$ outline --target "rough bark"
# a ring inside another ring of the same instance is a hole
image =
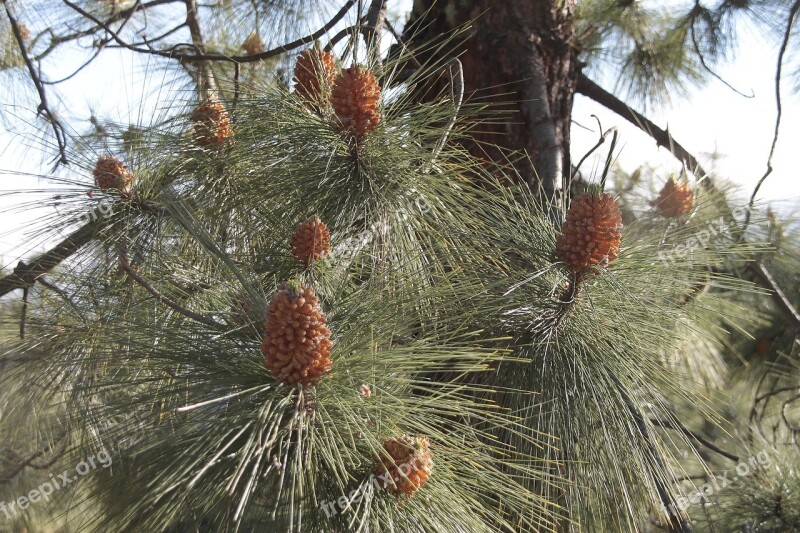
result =
[[[520,178],[536,189],[540,188],[549,199],[556,197],[569,170],[570,118],[579,69],[576,51],[570,44],[574,34],[573,13],[575,0],[509,0],[501,2],[490,0],[417,0],[411,20],[404,33],[412,44],[449,33],[465,25],[470,26],[466,43],[460,47],[467,101],[492,103],[494,118],[474,132],[468,146],[471,152],[492,161],[505,162],[502,150],[512,150],[528,156],[515,159],[515,169]]]

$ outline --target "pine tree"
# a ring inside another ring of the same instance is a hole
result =
[[[67,1],[4,2],[2,76],[28,76],[57,167],[48,176],[51,212],[31,229],[41,241],[68,234],[46,252],[20,263],[0,281],[0,296],[21,288],[24,303],[9,319],[20,323],[20,339],[6,342],[0,363],[7,388],[0,428],[37,434],[43,445],[13,456],[0,484],[6,502],[17,500],[26,471],[74,467],[89,458],[109,457],[54,501],[76,531],[630,531],[651,528],[780,531],[798,527],[796,493],[793,403],[797,401],[797,228],[747,206],[737,207],[723,185],[674,139],[591,78],[619,69],[626,97],[653,105],[709,78],[732,44],[726,38],[736,16],[782,26],[781,66],[800,4],[733,2],[672,12],[616,0],[417,2],[402,32],[382,1],[330,3],[232,0],[218,3]],[[91,132],[74,136],[56,111],[47,65],[56,50],[87,36],[97,37],[97,54],[114,45],[180,74],[188,90],[163,91],[153,120],[125,123],[93,118]],[[625,176],[612,167],[614,141],[599,176],[585,176],[570,154],[571,109],[577,91],[643,126],[687,167],[683,176]],[[713,485],[730,465],[746,481],[730,487]],[[738,403],[721,397],[734,376]],[[389,34],[396,41],[387,54],[380,41]]]

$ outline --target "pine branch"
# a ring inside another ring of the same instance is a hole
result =
[[[66,136],[63,126],[52,111],[49,106],[45,89],[38,72],[29,55],[18,23],[11,11],[9,4],[4,1],[5,10],[21,55],[25,63],[31,79],[39,95],[40,103],[38,107],[37,114],[41,114],[50,123],[58,145],[60,157],[57,158],[56,167],[59,164],[68,164],[66,153]]]
[[[635,110],[588,78],[585,74],[581,73],[578,78],[577,92],[591,99],[609,109],[639,128],[653,138],[658,146],[666,148],[691,171],[706,188],[713,190],[714,186],[709,173],[703,168],[695,157],[670,135],[668,131],[661,128],[649,119]]]
[[[0,279],[0,297],[14,290],[31,286],[37,279],[68,258],[93,239],[97,234],[101,226],[99,217],[86,224],[71,234],[54,247],[29,263],[20,262],[12,273]]]
[[[650,120],[628,106],[584,75],[580,73],[577,91],[613,111],[641,129],[655,140],[658,145],[669,149],[672,154],[686,165],[694,174],[700,178],[700,182],[708,189],[713,190],[714,186],[709,174],[705,171],[694,156],[684,148],[681,144],[674,140],[669,132],[660,128]],[[793,306],[781,289],[761,262],[756,262],[752,267],[753,272],[762,286],[770,290],[774,302],[785,315],[796,327],[800,327],[800,314]],[[800,0],[794,4],[800,11]],[[751,199],[751,208],[753,199],[758,189],[757,187]],[[744,231],[740,242],[744,243]]]

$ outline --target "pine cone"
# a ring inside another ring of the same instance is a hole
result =
[[[332,367],[330,331],[326,324],[326,317],[313,290],[307,287],[296,288],[281,284],[273,295],[267,311],[265,334],[262,341],[261,349],[266,358],[265,365],[278,381],[291,385],[299,383],[305,386],[317,384]]]
[[[93,174],[96,186],[103,191],[116,190],[122,193],[128,193],[134,178],[128,167],[116,158],[109,155],[104,155],[99,158],[94,169]]]
[[[677,217],[688,213],[694,207],[694,199],[692,190],[688,183],[678,183],[671,176],[660,192],[658,197],[655,201],[651,201],[650,205],[655,206],[658,211],[663,215],[667,217]]]
[[[211,100],[205,102],[195,109],[190,118],[194,124],[194,131],[196,140],[199,145],[204,147],[213,146],[219,146],[225,143],[232,135],[232,129],[228,114],[224,107],[221,103]]]
[[[30,31],[26,25],[22,24],[18,24],[18,28],[23,42],[27,42],[30,40],[31,34],[30,36]]]
[[[313,48],[300,53],[297,60],[294,75],[295,89],[299,97],[311,102],[317,102],[328,98],[335,74],[335,59],[331,52]]]
[[[574,198],[569,208],[561,235],[557,237],[556,250],[562,261],[572,270],[576,272],[593,265],[607,265],[618,257],[622,226],[621,213],[617,204],[610,194],[595,195],[585,194]]]
[[[331,252],[331,246],[330,233],[328,227],[318,217],[314,217],[306,221],[297,225],[291,240],[291,250],[293,255],[297,260],[306,264],[307,266],[326,257]]]
[[[256,31],[250,33],[241,46],[248,55],[255,55],[260,53],[264,51],[264,42],[260,37]]]
[[[378,459],[374,474],[384,487],[396,495],[404,494],[410,497],[429,479],[433,466],[433,461],[428,437],[413,437],[406,435],[384,440],[384,451]]]
[[[336,77],[332,92],[332,106],[338,122],[336,127],[341,131],[350,131],[359,139],[368,133],[376,129],[381,119],[379,105],[381,94],[377,80],[372,72],[366,69],[355,66],[344,70]]]

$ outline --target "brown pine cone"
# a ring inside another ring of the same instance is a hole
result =
[[[331,52],[313,48],[300,53],[296,63],[294,75],[295,90],[300,97],[311,102],[317,102],[327,100],[330,94],[331,86],[335,76],[335,58]]]
[[[313,290],[307,287],[291,287],[286,284],[281,284],[273,295],[267,310],[265,332],[260,349],[265,356],[265,367],[271,371],[276,380],[289,385],[302,384],[303,386],[316,385],[332,367],[330,331],[326,324],[326,317]]]
[[[226,141],[232,137],[232,128],[228,114],[223,105],[215,100],[208,100],[196,108],[192,114],[191,119],[194,124],[194,132],[197,144],[203,147],[223,145]]]
[[[569,208],[562,230],[556,241],[556,250],[561,260],[572,270],[576,272],[593,265],[607,265],[618,257],[622,226],[621,212],[614,198],[608,194],[595,195],[585,194],[574,198]]]
[[[248,55],[255,55],[260,53],[264,51],[264,42],[260,37],[256,31],[250,33],[241,46]]]
[[[404,494],[410,497],[423,485],[427,482],[433,467],[433,461],[428,437],[413,437],[406,435],[384,440],[384,452],[378,457],[374,474],[384,488],[396,495]]]
[[[306,221],[297,225],[291,240],[291,250],[292,254],[297,260],[306,264],[307,266],[326,257],[331,252],[331,245],[330,232],[327,226],[318,217],[314,217]]]
[[[96,186],[103,191],[116,190],[122,193],[127,193],[134,179],[133,175],[126,165],[113,156],[105,155],[98,158],[93,174]]]
[[[23,42],[27,42],[30,40],[31,34],[30,36],[30,31],[26,25],[22,24],[18,24],[18,28]]]
[[[370,71],[356,66],[344,70],[335,78],[331,100],[336,119],[336,126],[339,131],[351,131],[357,139],[376,129],[381,119],[379,105],[381,94],[380,87],[374,74]]]
[[[673,177],[670,177],[660,192],[658,198],[649,204],[653,206],[663,215],[667,217],[677,217],[685,214],[691,211],[694,206],[694,199],[693,192],[688,183],[677,183]]]

